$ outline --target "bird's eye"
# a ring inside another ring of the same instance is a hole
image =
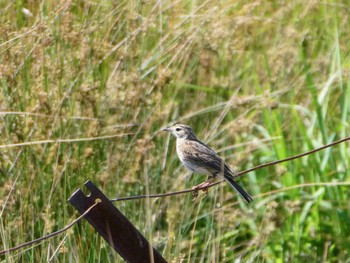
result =
[[[179,131],[181,130],[181,128],[177,128],[174,130]]]

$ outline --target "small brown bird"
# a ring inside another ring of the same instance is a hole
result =
[[[204,187],[210,185],[216,178],[224,178],[249,204],[253,199],[245,190],[234,181],[234,177],[235,173],[215,151],[199,140],[197,138],[190,126],[182,124],[176,124],[162,130],[170,132],[176,137],[176,148],[179,159],[186,168],[192,172],[202,174],[208,175],[209,177],[207,181],[195,187],[196,188]]]

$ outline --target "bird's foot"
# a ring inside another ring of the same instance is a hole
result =
[[[207,195],[209,190],[208,191],[208,187],[212,184],[211,183],[214,181],[210,179],[200,184],[193,187],[192,188],[193,192],[192,190],[192,195],[194,199],[195,200],[198,196],[198,191],[201,190],[206,194],[204,195]]]
[[[192,189],[192,197],[193,197],[192,201],[195,201],[197,199],[198,195],[198,189],[194,189],[194,186]]]

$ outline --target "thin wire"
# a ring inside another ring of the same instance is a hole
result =
[[[90,207],[80,216],[75,220],[65,227],[64,228],[45,236],[22,244],[5,250],[0,251],[0,255],[14,251],[19,249],[23,247],[31,245],[58,235],[64,232],[70,228],[79,221],[93,209],[98,203],[97,201],[95,204],[94,204]]]
[[[321,150],[328,148],[346,141],[350,140],[350,137],[345,137],[347,138],[341,139],[339,140],[323,146],[307,152],[293,156],[280,160],[271,162],[256,166],[252,168],[235,174],[235,177],[237,177],[247,173],[251,172],[255,170],[269,166],[278,164],[284,162],[289,161],[306,156]]]
[[[350,140],[350,136],[339,140],[323,146],[309,151],[304,153],[289,157],[284,159],[263,164],[254,167],[240,172],[236,173],[234,177],[238,177],[248,173],[265,167],[270,166],[289,161],[306,156],[311,154],[344,142]],[[109,200],[112,202],[131,200],[149,198],[155,198],[171,196],[176,195],[184,194],[192,192],[195,195],[198,191],[203,190],[205,190],[221,183],[225,181],[224,178],[223,180],[217,181],[209,185],[203,187],[199,187],[194,189],[189,189],[162,194],[140,195],[136,196],[122,197],[116,198]]]
[[[290,157],[280,160],[256,166],[250,169],[238,173],[234,176],[237,177],[255,170],[274,165],[284,162],[289,161],[309,155],[316,152],[330,147],[343,142],[350,140],[350,136],[346,138],[342,139],[326,145],[307,152]],[[23,247],[31,245],[58,235],[64,232],[70,228],[78,222],[96,206],[100,202],[97,202],[90,207],[80,216],[78,218],[62,229],[52,233],[46,236],[33,240],[11,248],[4,250],[0,251],[0,255],[14,251],[19,249]],[[110,200],[111,202],[131,200],[149,198],[157,198],[171,196],[193,192],[194,194],[200,190],[205,190],[209,188],[219,184],[226,180],[221,180],[204,187],[200,187],[195,189],[189,189],[167,193],[161,194],[143,195],[124,197],[112,199]],[[316,185],[334,185],[345,184],[338,181],[338,183],[319,183],[303,184],[303,186]],[[350,184],[350,182],[345,182],[346,185]],[[280,190],[275,191],[282,191],[282,189],[278,189]],[[301,187],[300,186],[292,186],[295,187]],[[291,187],[286,189],[291,189]]]

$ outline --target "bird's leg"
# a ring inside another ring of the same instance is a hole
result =
[[[198,190],[202,190],[206,195],[208,192],[208,188],[211,184],[212,183],[215,181],[215,177],[214,176],[210,176],[207,181],[204,182],[200,184],[193,187],[192,188],[193,192],[192,193],[194,198],[196,198],[198,195]]]

